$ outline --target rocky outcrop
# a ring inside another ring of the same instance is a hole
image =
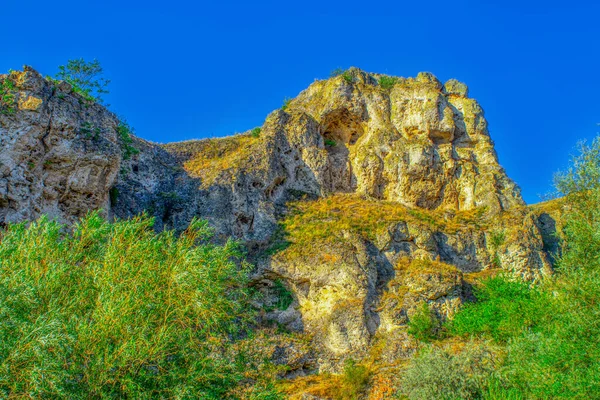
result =
[[[56,85],[48,81],[32,69],[26,67],[22,73],[14,72],[9,75],[0,75],[0,80],[9,79],[15,83],[17,90],[15,99],[16,105],[13,113],[0,113],[0,224],[34,219],[44,214],[70,224],[90,210],[100,209],[109,210],[109,191],[119,171],[121,153],[116,132],[118,120],[102,106],[84,101],[81,97],[72,93],[69,85],[63,83]]]
[[[292,296],[283,308],[269,309],[263,318],[311,335],[315,356],[306,357],[308,368],[337,371],[346,358],[367,358],[377,340],[388,342],[386,358],[410,356],[412,344],[405,327],[418,306],[426,301],[439,319],[449,318],[469,293],[469,276],[503,269],[530,281],[551,273],[551,253],[557,251],[555,219],[545,212],[525,206],[517,187],[500,167],[481,107],[468,96],[467,86],[453,79],[443,84],[430,74],[422,73],[415,78],[388,78],[383,86],[382,76],[352,69],[342,76],[316,82],[281,109],[269,114],[262,127],[233,137],[157,145],[132,136],[128,127],[107,109],[78,95],[67,83],[47,80],[27,66],[24,71],[0,76],[0,81],[10,80],[15,104],[0,114],[0,224],[34,219],[44,214],[70,224],[89,211],[101,209],[108,218],[127,218],[143,212],[155,217],[156,229],[184,230],[194,216],[208,219],[221,239],[232,237],[245,241],[256,267],[254,284],[266,293],[265,304],[278,304],[278,296]],[[277,281],[289,294],[271,290]]]

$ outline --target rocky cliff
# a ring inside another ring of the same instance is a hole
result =
[[[420,303],[427,302],[440,320],[449,317],[470,293],[469,282],[479,275],[505,270],[532,281],[552,272],[550,253],[556,249],[554,220],[544,209],[525,206],[517,187],[500,167],[481,107],[468,96],[467,86],[454,80],[442,84],[432,74],[422,73],[415,78],[392,78],[352,69],[338,77],[315,82],[281,109],[269,114],[261,128],[231,137],[157,145],[132,136],[128,127],[108,110],[77,95],[67,83],[49,81],[29,67],[0,77],[13,83],[14,103],[0,113],[0,224],[30,220],[45,214],[69,224],[90,210],[103,209],[108,218],[127,218],[144,211],[156,217],[156,228],[184,229],[194,216],[208,219],[222,238],[233,237],[245,242],[255,265],[254,285],[264,292],[264,322],[274,321],[290,330],[307,334],[312,344],[310,353],[289,368],[299,373],[309,370],[338,370],[344,359],[374,357],[388,362],[410,356],[413,346],[405,327]],[[291,294],[291,301],[280,301]]]

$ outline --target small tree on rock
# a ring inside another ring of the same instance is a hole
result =
[[[110,92],[106,89],[110,81],[102,77],[103,69],[99,61],[95,59],[90,62],[86,61],[82,58],[79,59],[69,60],[67,64],[59,67],[59,71],[55,77],[72,85],[75,92],[79,93],[88,100],[102,103],[102,95]]]

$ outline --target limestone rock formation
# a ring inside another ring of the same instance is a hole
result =
[[[254,284],[270,296],[269,289],[276,280],[291,292],[293,301],[283,309],[270,310],[263,318],[311,335],[314,355],[296,358],[310,360],[310,366],[296,365],[298,375],[303,368],[337,371],[346,358],[367,358],[374,350],[374,343],[383,340],[389,343],[381,357],[386,359],[411,356],[411,339],[405,330],[418,305],[426,301],[439,319],[449,318],[469,293],[469,280],[475,275],[503,269],[530,281],[551,273],[551,251],[557,251],[554,221],[547,213],[525,206],[517,188],[499,164],[481,107],[468,96],[467,86],[453,79],[443,84],[430,74],[422,73],[415,78],[395,78],[382,86],[382,76],[352,69],[342,76],[315,82],[283,108],[270,114],[261,128],[231,137],[157,145],[129,135],[122,121],[108,110],[77,95],[67,83],[47,80],[27,66],[24,71],[0,76],[14,83],[15,111],[0,113],[0,224],[34,219],[44,214],[70,224],[90,210],[102,209],[107,217],[127,218],[144,211],[155,217],[157,229],[183,230],[195,216],[205,218],[215,227],[219,238],[235,237],[245,243],[256,266]]]

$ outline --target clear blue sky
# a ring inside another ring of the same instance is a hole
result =
[[[431,71],[442,80],[456,78],[467,83],[473,96],[483,105],[502,165],[522,189],[526,202],[538,202],[538,194],[550,192],[553,172],[566,166],[578,140],[594,138],[600,129],[600,4],[596,1],[474,1],[344,1],[250,2],[212,1],[32,1],[4,1],[1,8],[2,49],[0,53],[0,71],[29,64],[44,74],[55,74],[58,66],[73,58],[99,59],[112,83],[107,101],[118,114],[126,117],[142,138],[162,142],[226,135],[261,125],[266,114],[280,106],[284,97],[294,97],[316,78],[326,78],[334,68],[356,66],[365,70],[411,77],[422,71]]]

